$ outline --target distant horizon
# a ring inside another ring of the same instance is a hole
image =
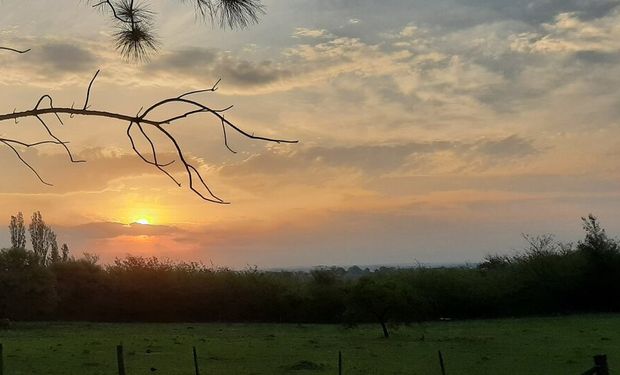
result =
[[[229,268],[239,270],[257,267],[262,270],[309,270],[324,267],[343,267],[348,268],[353,266],[374,268],[384,266],[410,268],[419,265],[429,267],[477,265],[483,262],[485,257],[492,255],[514,255],[527,249],[527,243],[523,237],[524,234],[535,236],[549,234],[553,236],[556,241],[563,243],[576,243],[584,237],[580,219],[575,221],[581,225],[570,236],[562,237],[552,233],[513,233],[518,244],[512,247],[504,246],[495,250],[480,252],[479,258],[447,259],[449,260],[432,259],[433,249],[426,250],[430,259],[397,260],[385,261],[378,253],[375,261],[366,261],[362,259],[357,261],[353,258],[342,261],[326,262],[309,262],[305,264],[291,262],[276,264],[261,263],[260,255],[253,256],[255,261],[219,262],[212,259],[196,257],[192,258],[177,257],[174,253],[159,254],[155,251],[132,252],[131,249],[117,249],[99,252],[73,246],[72,242],[68,243],[72,256],[80,258],[85,254],[98,256],[100,264],[112,264],[116,258],[122,259],[128,256],[148,257],[155,257],[161,260],[169,260],[175,262],[195,262],[204,264],[208,266]],[[141,224],[136,221],[128,224],[116,223],[105,223],[114,227],[121,226],[125,228],[127,232],[147,243],[152,236],[157,236],[162,232],[168,232],[170,227],[154,224]],[[65,232],[67,228],[51,226],[58,234],[59,244],[65,243],[64,238],[72,238]],[[0,231],[0,239],[5,238],[0,244],[0,248],[10,248],[10,243],[7,231]],[[618,237],[614,231],[609,229],[603,221],[603,227],[612,238]],[[409,251],[412,255],[421,250],[411,249]],[[31,247],[28,234],[27,248]],[[28,225],[29,218],[25,216],[26,226]],[[457,254],[456,247],[450,254]],[[84,228],[89,228],[89,224],[85,224]],[[351,254],[355,254],[354,248]],[[111,252],[115,256],[110,256]]]
[[[406,269],[419,267],[436,268],[446,267],[448,268],[457,267],[476,266],[483,261],[478,262],[432,263],[434,262],[426,263],[422,262],[414,263],[401,263],[379,264],[367,264],[330,265],[297,266],[266,268],[258,268],[265,271],[308,271],[326,268],[340,268],[348,269],[356,266],[363,270],[369,269],[369,270],[374,271],[383,267],[390,268],[399,268]]]

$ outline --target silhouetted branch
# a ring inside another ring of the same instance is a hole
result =
[[[4,47],[0,46],[0,50],[3,50],[17,53],[22,54],[24,54],[30,51],[32,49],[20,50],[16,49],[7,47]]]
[[[228,143],[226,128],[226,124],[223,120],[221,121],[223,133],[225,146],[226,146],[228,150],[232,152],[234,154],[238,153],[232,149],[231,148]]]
[[[6,139],[0,139],[0,143],[4,144],[8,147],[15,153],[17,157],[25,166],[31,170],[42,183],[49,186],[53,186],[53,185],[45,181],[39,174],[36,169],[31,166],[21,155],[18,150],[14,147],[12,143],[21,143],[19,142],[14,140]],[[26,147],[31,147],[27,145],[26,145]],[[43,143],[38,143],[41,144]]]
[[[216,82],[211,88],[207,89],[203,89],[191,91],[183,94],[178,97],[180,99],[184,97],[200,93],[209,92],[213,92],[217,91],[218,87],[218,85],[221,81],[221,78],[216,81]]]
[[[124,121],[129,124],[126,131],[133,150],[139,158],[146,163],[155,167],[167,176],[179,186],[182,184],[165,168],[173,164],[175,160],[165,163],[159,162],[157,146],[152,137],[144,128],[148,126],[165,137],[173,146],[177,157],[182,164],[189,183],[189,189],[206,201],[222,204],[228,203],[214,194],[197,168],[188,161],[180,145],[176,139],[165,127],[180,120],[201,114],[207,114],[218,121],[223,128],[224,144],[231,152],[235,153],[229,145],[226,128],[232,129],[246,138],[277,143],[295,143],[299,141],[258,136],[248,133],[225,118],[224,113],[232,108],[232,106],[221,109],[214,109],[196,100],[187,99],[188,96],[199,93],[216,91],[219,80],[209,89],[196,90],[185,93],[177,97],[164,99],[151,105],[145,111],[141,110],[135,115],[89,109],[89,102],[92,88],[99,73],[98,70],[89,83],[83,108],[65,107],[56,107],[51,96],[46,94],[40,97],[33,109],[5,114],[0,114],[0,122],[10,120],[17,120],[23,118],[36,118],[52,139],[33,143],[28,143],[12,139],[0,138],[0,142],[13,150],[20,160],[24,164],[46,185],[51,185],[42,179],[38,172],[23,158],[15,146],[32,147],[43,145],[58,145],[64,148],[71,162],[76,163],[85,161],[75,159],[66,142],[59,139],[46,122],[43,116],[52,114],[63,124],[61,115],[99,117]],[[172,104],[183,104],[192,107],[188,111],[163,119],[148,117],[158,109],[163,109]],[[148,143],[150,147],[150,158],[146,157],[144,153],[137,147],[132,130],[136,126],[141,135]],[[49,102],[49,107],[42,106],[44,101]],[[202,193],[202,189],[206,190],[209,194]]]
[[[91,80],[88,86],[85,102],[83,108],[85,111],[88,107],[88,104],[90,96],[91,89],[93,84],[97,77],[100,72],[100,70],[97,70],[97,71]]]
[[[111,11],[115,19],[121,22],[129,22],[122,18],[117,14],[116,9],[111,1],[107,0],[105,0],[92,5],[93,8],[100,8],[104,6],[107,6]]]

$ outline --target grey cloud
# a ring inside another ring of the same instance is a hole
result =
[[[312,147],[300,151],[286,152],[268,151],[259,155],[255,155],[236,165],[223,167],[221,172],[225,175],[240,173],[263,173],[276,174],[289,172],[297,169],[302,165],[308,166],[318,163],[322,163],[332,166],[359,168],[365,170],[392,170],[400,166],[409,155],[416,153],[427,153],[452,147],[450,142],[437,142],[435,143],[412,143],[401,145],[364,145],[349,147]]]
[[[481,158],[488,159],[490,164],[497,159],[507,160],[525,157],[537,154],[538,150],[531,141],[516,135],[496,140],[488,140],[484,139],[473,142],[445,141],[425,142],[413,142],[404,144],[388,145],[363,145],[348,147],[313,147],[296,151],[269,151],[253,156],[238,164],[222,167],[221,171],[222,175],[250,174],[254,173],[279,174],[291,172],[302,167],[309,168],[317,164],[324,166],[356,168],[369,173],[377,173],[394,171],[416,160],[441,152],[450,151],[467,160],[475,160]]]
[[[188,70],[193,73],[206,66],[209,66],[214,63],[218,56],[218,51],[213,49],[201,48],[188,48],[179,51],[166,54],[161,57],[156,57],[155,60],[148,64],[146,68],[156,71],[165,71],[171,69],[175,71],[181,71]]]
[[[100,67],[104,58],[97,53],[92,44],[82,41],[66,40],[62,41],[43,37],[38,39],[32,38],[14,38],[4,42],[8,45],[31,49],[28,53],[16,56],[7,54],[0,54],[0,63],[3,69],[0,82],[5,84],[16,85],[38,86],[43,85],[48,88],[56,88],[74,80],[77,76],[81,78],[92,74]]]
[[[477,25],[505,20],[515,20],[534,25],[550,21],[558,14],[564,12],[577,12],[582,19],[598,18],[606,15],[620,4],[619,0],[459,0],[426,1],[422,0],[386,0],[382,1],[362,0],[351,1],[347,0],[302,1],[298,6],[302,9],[301,15],[320,13],[321,20],[329,19],[332,24],[354,17],[363,18],[364,22],[359,25],[367,33],[373,30],[384,30],[386,26],[396,27],[413,21],[417,24],[449,30],[457,30],[469,28]],[[320,24],[321,27],[332,29],[325,24]]]
[[[66,42],[48,42],[37,46],[33,47],[31,52],[25,55],[23,63],[30,65],[41,73],[50,74],[77,73],[95,69],[97,62],[97,56],[90,50],[77,44]]]
[[[474,149],[482,154],[494,157],[503,158],[508,158],[532,155],[539,152],[529,140],[520,137],[516,135],[513,135],[506,138],[498,140],[485,140],[478,143],[474,148]]]
[[[586,64],[617,64],[620,60],[620,52],[612,53],[603,52],[597,51],[579,51],[575,53],[575,57],[577,60]]]
[[[280,69],[271,61],[265,61],[255,64],[245,60],[238,61],[231,58],[228,58],[223,61],[223,66],[220,67],[224,77],[230,78],[232,82],[242,85],[259,85],[272,83],[286,76],[290,75],[290,72]]]
[[[487,9],[491,9],[497,13],[497,16],[509,19],[516,19],[528,23],[537,24],[550,21],[559,13],[572,12],[576,12],[583,19],[589,19],[602,17],[606,15],[620,4],[619,0],[552,0],[542,1],[520,0],[462,0],[462,3],[470,5],[475,8]]]
[[[220,50],[200,48],[190,48],[169,53],[157,58],[143,69],[148,73],[165,73],[172,72],[178,75],[201,78],[211,80],[218,77],[227,82],[231,82],[242,87],[247,87],[263,85],[273,83],[292,74],[290,70],[286,69],[274,62],[267,60],[255,62],[238,58]]]

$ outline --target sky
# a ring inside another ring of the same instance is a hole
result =
[[[52,186],[42,185],[8,148],[0,148],[0,222],[21,210],[27,218],[37,209],[77,257],[84,252],[98,254],[103,263],[130,254],[241,268],[255,265],[262,268],[327,265],[477,262],[489,254],[510,254],[526,246],[521,235],[552,233],[565,242],[582,238],[580,217],[593,212],[612,235],[620,232],[620,1],[604,0],[264,0],[266,12],[260,23],[238,31],[222,30],[196,20],[192,6],[176,1],[150,1],[156,17],[160,51],[144,63],[125,62],[114,49],[110,20],[79,0],[3,0],[0,4],[0,45],[33,49],[25,55],[0,53],[0,113],[32,108],[42,94],[52,94],[56,106],[82,102],[90,79],[101,68],[90,99],[92,108],[133,114],[158,100],[213,85],[220,77],[219,91],[199,96],[202,101],[218,108],[234,105],[225,117],[252,134],[299,140],[294,146],[251,141],[230,133],[227,138],[236,155],[226,150],[219,122],[204,114],[169,126],[188,158],[198,167],[212,189],[231,205],[207,204],[184,186],[180,187],[133,154],[123,121],[97,118],[66,118],[64,127],[49,119],[51,126],[86,163],[72,165],[57,146],[20,151]],[[35,118],[0,123],[0,135],[32,140],[46,138]],[[170,144],[157,138],[162,158],[175,158]],[[0,247],[10,246],[8,231],[0,231]]]

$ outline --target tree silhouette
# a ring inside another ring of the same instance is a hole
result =
[[[386,339],[390,337],[388,326],[391,317],[398,314],[407,307],[403,292],[397,282],[378,280],[368,277],[362,277],[351,289],[349,295],[349,305],[347,313],[350,319],[373,319],[381,325],[383,335]]]
[[[90,101],[93,86],[101,71],[97,71],[88,84],[83,106],[56,106],[51,95],[43,94],[32,108],[0,115],[0,123],[6,121],[17,121],[23,118],[35,119],[47,134],[49,138],[34,142],[27,142],[17,139],[0,137],[0,143],[12,150],[16,156],[43,184],[51,186],[27,160],[20,153],[19,148],[32,148],[44,145],[55,145],[62,148],[72,163],[81,163],[85,161],[75,158],[68,146],[68,142],[60,139],[55,133],[49,117],[63,125],[65,116],[102,117],[121,121],[127,123],[126,134],[134,152],[143,162],[156,168],[167,176],[178,186],[182,186],[182,182],[170,172],[168,167],[177,162],[181,165],[188,188],[205,201],[222,204],[228,203],[216,195],[207,184],[205,179],[198,170],[189,160],[176,138],[168,129],[171,124],[203,114],[209,115],[222,130],[223,141],[228,150],[235,153],[228,143],[227,131],[233,131],[249,139],[280,143],[296,143],[298,141],[258,136],[239,127],[225,117],[225,113],[233,107],[217,108],[209,106],[199,99],[197,95],[217,92],[219,80],[210,88],[189,91],[177,96],[169,97],[154,103],[145,109],[139,109],[133,114],[91,109]],[[99,2],[89,1],[92,6],[110,15],[116,29],[114,36],[117,48],[124,57],[133,60],[143,60],[156,50],[159,44],[154,34],[155,13],[149,9],[149,2],[134,2],[134,0],[108,0]],[[258,21],[258,16],[265,11],[259,0],[188,0],[181,3],[193,3],[197,16],[223,27],[242,28]],[[155,140],[154,135],[160,135],[175,151],[175,159],[162,161],[158,152],[163,143]],[[29,49],[20,49],[0,46],[0,52],[23,54],[29,52]],[[165,118],[156,117],[155,113],[159,110],[163,111],[171,109],[173,114]],[[148,145],[146,152],[137,146],[136,137],[140,137]]]
[[[32,249],[39,262],[43,265],[47,264],[48,254],[53,239],[54,242],[56,237],[51,229],[45,222],[42,217],[41,213],[38,211],[33,213],[29,227]]]
[[[67,244],[66,243],[62,243],[64,244],[61,247],[61,261],[63,262],[67,262],[69,259],[69,249]]]
[[[16,216],[11,216],[9,227],[11,239],[12,249],[25,249],[26,245],[26,237],[24,221],[22,212],[18,212]]]
[[[49,261],[52,263],[56,263],[61,261],[61,256],[60,254],[56,236],[55,231],[54,233],[51,229],[48,234],[48,239],[50,246]]]

